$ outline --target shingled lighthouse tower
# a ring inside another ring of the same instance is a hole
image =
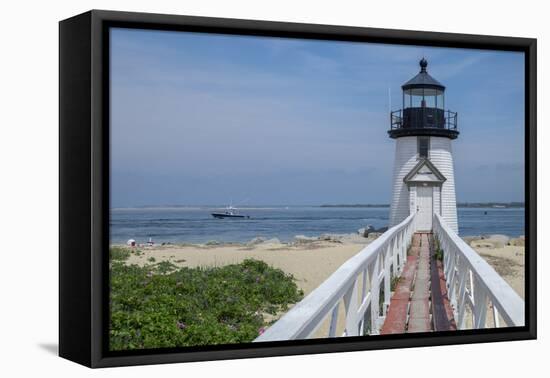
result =
[[[452,141],[458,137],[457,124],[457,113],[445,109],[445,87],[427,73],[428,62],[423,58],[420,62],[420,72],[402,86],[402,109],[391,112],[391,128],[388,132],[390,137],[396,140],[393,180],[393,192],[390,213],[390,226],[398,224],[410,214],[416,212],[416,227],[419,231],[432,229],[432,221],[434,212],[440,214],[451,229],[458,233],[456,202],[452,148]]]

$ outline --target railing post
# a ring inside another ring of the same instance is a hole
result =
[[[477,276],[474,280],[476,287],[474,293],[474,328],[478,329],[485,328],[487,308],[487,297],[486,290],[482,286],[478,284],[478,280]]]
[[[406,241],[404,253],[405,259],[410,246],[411,246],[412,242],[413,231],[412,230],[412,225],[409,225],[407,229],[406,237]]]
[[[456,280],[457,274],[458,254],[453,249],[450,257],[451,259],[449,274],[449,277],[445,278],[449,281],[449,299],[452,305],[456,308],[457,304],[456,299]]]
[[[459,262],[458,266],[459,272],[459,281],[458,296],[457,307],[454,311],[457,315],[458,325],[458,329],[464,329],[464,317],[466,306],[465,300],[466,290],[466,276],[467,268],[464,263]]]
[[[336,332],[338,319],[338,311],[340,306],[340,302],[338,302],[335,306],[333,310],[332,310],[330,323],[329,330],[329,337],[334,337],[336,336]]]
[[[407,247],[405,247],[403,237],[403,235],[400,235],[399,238],[399,252],[401,255],[401,259],[403,262],[404,265],[407,258]]]
[[[393,271],[393,276],[399,276],[401,273],[401,266],[402,258],[400,255],[398,250],[396,250],[395,245],[395,239],[389,240],[388,247],[391,254]]]
[[[362,288],[361,299],[360,303],[363,304],[368,294],[367,287],[367,277],[368,273],[366,267],[362,272]],[[365,321],[365,317],[366,316],[362,315],[361,318],[359,325],[359,331],[360,335],[364,335]]]
[[[362,275],[362,291],[361,300],[363,301],[367,295],[367,276],[368,274],[367,269],[364,269]]]
[[[385,247],[384,262],[384,295],[383,314],[384,318],[386,315],[387,309],[390,303],[391,295],[391,269],[390,271],[391,265],[391,243],[387,243],[389,244]]]
[[[357,284],[355,280],[353,284],[348,290],[344,297],[344,302],[346,314],[345,331],[346,336],[359,336],[358,311]]]
[[[450,243],[448,243],[448,241],[446,237],[444,237],[442,241],[441,248],[442,246],[444,257],[444,273],[448,283],[448,278],[451,273],[451,269],[453,268],[452,252],[453,252],[450,247]]]
[[[475,295],[476,288],[474,286],[474,277],[473,273],[471,269],[468,269],[468,277],[470,285],[470,297],[473,299]]]
[[[493,314],[494,322],[494,326],[495,328],[499,328],[500,327],[500,323],[499,314],[498,310],[494,303],[492,303]]]
[[[379,273],[379,258],[376,258],[373,264],[369,268],[369,275],[371,291],[371,334],[377,335],[379,332],[378,328],[379,308],[379,291],[380,293],[378,277]]]

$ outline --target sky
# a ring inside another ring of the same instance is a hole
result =
[[[111,207],[170,205],[266,205],[315,205],[331,203],[389,203],[395,143],[388,135],[389,111],[401,108],[401,85],[419,72],[418,61],[424,56],[429,62],[428,73],[446,86],[445,108],[458,112],[459,136],[453,143],[457,200],[461,202],[493,202],[524,201],[524,53],[448,48],[239,36],[115,28],[111,30]]]

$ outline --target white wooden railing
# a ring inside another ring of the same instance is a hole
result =
[[[525,305],[523,300],[497,272],[477,253],[456,234],[449,227],[439,215],[434,214],[433,231],[440,248],[443,252],[443,263],[449,298],[454,310],[458,329],[500,327],[502,319],[506,326],[523,326],[525,322]],[[490,317],[486,316],[488,312],[492,313]]]
[[[412,214],[402,222],[388,230],[341,266],[325,281],[256,339],[255,342],[297,339],[317,337],[354,336],[368,334],[378,334],[390,302],[392,278],[400,275],[406,260],[407,251],[415,229],[415,214]],[[343,314],[345,320],[343,332],[337,319]],[[379,303],[381,292],[383,296],[383,304]],[[326,334],[317,334],[322,331]]]

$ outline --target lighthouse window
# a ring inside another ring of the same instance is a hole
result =
[[[436,96],[431,96],[425,96],[425,100],[424,98],[425,103],[425,107],[434,108],[436,107]]]
[[[419,158],[428,158],[429,146],[429,137],[418,137],[418,154]]]

